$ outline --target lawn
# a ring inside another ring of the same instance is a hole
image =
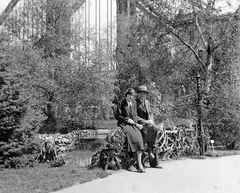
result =
[[[0,193],[47,193],[69,187],[75,184],[79,184],[94,180],[94,179],[106,177],[112,173],[98,168],[92,170],[87,167],[90,163],[93,152],[96,148],[92,150],[79,150],[71,152],[66,153],[66,165],[56,168],[51,167],[49,163],[40,164],[36,164],[34,168],[14,169],[8,169],[0,170]],[[109,121],[97,121],[94,123],[97,129],[111,129],[116,128],[117,124],[116,120]],[[95,146],[100,144],[95,144]]]
[[[109,171],[105,171],[97,168],[92,170],[88,169],[87,167],[90,163],[92,152],[82,151],[77,151],[66,154],[67,164],[63,166],[58,168],[54,168],[50,167],[50,163],[39,164],[32,168],[18,169],[5,169],[0,172],[0,193],[48,193],[52,191],[56,191],[64,188],[69,187],[75,184],[79,184],[94,180],[94,179],[107,177],[110,173]]]
[[[206,156],[213,157],[221,157],[235,155],[240,155],[240,150],[213,150],[215,151],[210,151],[206,152]]]

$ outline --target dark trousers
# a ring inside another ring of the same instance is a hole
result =
[[[144,145],[147,144],[147,151],[152,151],[153,147],[157,146],[156,145],[156,142],[157,136],[159,129],[157,126],[158,125],[145,124],[142,130],[141,131],[143,139]]]

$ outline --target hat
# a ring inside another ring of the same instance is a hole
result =
[[[137,91],[138,92],[144,92],[148,93],[149,92],[146,86],[145,85],[141,85],[141,87],[140,85]]]
[[[129,94],[135,94],[135,92],[133,88],[130,88],[126,91],[125,96],[127,96]]]

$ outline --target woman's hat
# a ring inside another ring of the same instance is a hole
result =
[[[137,91],[138,92],[144,92],[148,93],[149,92],[146,86],[145,85],[141,85],[141,87],[140,85]]]
[[[135,94],[135,92],[133,88],[130,88],[126,91],[125,96],[127,96],[129,94]]]

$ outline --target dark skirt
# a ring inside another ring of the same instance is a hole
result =
[[[128,125],[124,125],[126,126],[122,126],[123,131],[126,133],[127,138],[127,142],[128,146],[127,148],[128,152],[132,152],[141,151],[144,149],[143,140],[141,132],[136,128],[133,128],[135,127]]]

